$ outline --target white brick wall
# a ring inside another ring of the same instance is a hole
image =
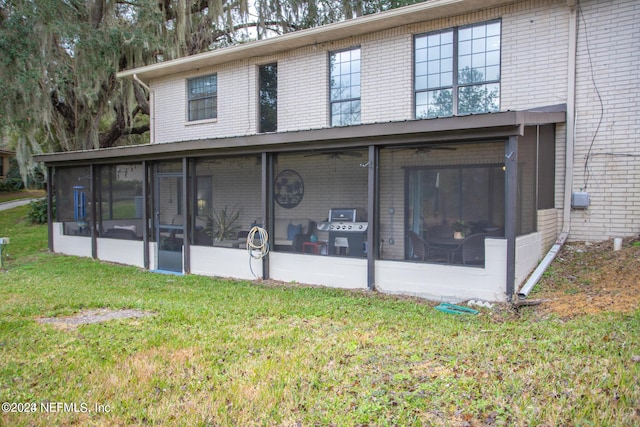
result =
[[[329,123],[328,100],[328,53],[323,50],[314,49],[303,55],[297,55],[278,61],[278,131],[286,131],[326,127]],[[255,101],[249,103],[255,104]]]
[[[569,12],[565,2],[542,1],[534,3],[533,9],[523,8],[503,16],[502,21],[501,110],[516,110],[565,103],[567,95],[568,38]]]
[[[391,35],[387,38],[366,41],[361,45],[362,79],[361,107],[362,123],[369,123],[405,120],[413,117],[412,69],[412,37],[409,33],[399,35]]]
[[[465,15],[396,28],[359,37],[306,47],[268,57],[250,59],[172,76],[152,81],[151,85],[155,93],[155,142],[159,143],[239,135],[255,134],[257,130],[257,67],[263,63],[278,62],[278,131],[292,131],[325,127],[329,126],[328,84],[328,52],[354,46],[361,46],[362,62],[362,123],[409,120],[414,118],[413,93],[413,35],[445,28],[493,19],[501,18],[503,37],[501,110],[521,109],[566,102],[566,80],[568,23],[568,10],[564,1],[547,0],[514,4]],[[186,119],[186,79],[212,73],[218,73],[218,120],[189,124]]]
[[[362,55],[362,123],[368,123],[413,119],[412,42],[414,34],[498,18],[502,20],[501,110],[523,109],[567,102],[567,78],[570,11],[565,0],[532,0],[518,2],[469,14],[400,27],[359,37],[306,47],[268,57],[250,59],[215,67],[153,80],[155,142],[168,142],[251,134],[257,133],[257,67],[261,64],[278,61],[278,131],[290,131],[327,127],[329,123],[328,102],[328,51],[360,45]],[[636,0],[581,0],[578,24],[576,148],[575,152],[574,189],[586,188],[592,197],[590,209],[572,212],[571,240],[598,240],[640,232],[640,176],[636,146],[640,129],[640,115],[628,113],[639,110],[640,38],[638,34],[640,3]],[[190,124],[186,121],[186,78],[218,72],[218,119],[204,123]],[[560,123],[557,127],[556,190],[556,209],[563,206],[565,126]],[[596,92],[602,97],[602,109]]]
[[[640,103],[638,96],[640,89],[640,2],[632,0],[600,1],[583,1],[581,3],[582,12],[579,16],[578,26],[576,147],[574,177],[574,190],[585,189],[590,193],[591,205],[586,211],[573,211],[570,240],[602,240],[614,237],[634,235],[640,231],[640,160],[638,148],[640,129]],[[598,92],[602,101],[601,108]]]

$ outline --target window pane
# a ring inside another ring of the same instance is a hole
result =
[[[428,48],[428,52],[427,50],[429,60],[436,60],[440,58],[440,47],[438,46],[434,46],[436,47],[432,47]]]
[[[459,36],[458,36],[460,41],[466,40],[470,40],[471,38],[471,32],[472,34],[471,28],[464,28],[459,30]]]
[[[446,44],[441,46],[440,53],[440,57],[443,58],[452,58],[453,56],[453,44]]]
[[[351,90],[350,97],[353,98],[360,98],[360,86],[358,85],[353,85],[355,86],[351,86]]]
[[[443,73],[446,72],[451,72],[453,69],[453,59],[449,58],[451,59],[446,59],[442,61],[441,62],[441,70]]]
[[[439,46],[441,42],[440,38],[440,34],[438,33],[439,34],[435,34],[428,36],[427,41],[428,39],[428,46],[431,47],[435,46]]]
[[[449,31],[448,31],[441,33],[441,38],[440,42],[443,44],[452,44],[453,42],[453,31],[451,30]]]
[[[416,50],[421,50],[427,47],[427,45],[428,37],[425,36],[415,37],[415,46]]]
[[[421,62],[416,64],[416,76],[419,76],[424,75],[428,73],[428,63],[426,62]]]
[[[330,54],[331,72],[330,78],[331,92],[331,122],[332,126],[337,126],[360,123],[360,102],[356,99],[360,97],[360,51],[358,47],[357,49]]]
[[[486,55],[486,65],[490,66],[493,65],[499,65],[500,63],[500,51],[488,51]]]
[[[485,54],[483,53],[478,53],[480,54],[476,54],[472,55],[472,66],[473,68],[477,68],[484,67],[485,65]]]
[[[471,41],[461,41],[459,44],[459,49],[458,51],[459,55],[469,55],[471,52]]]
[[[486,25],[487,36],[499,36],[500,34],[500,24],[499,22],[495,22]]]
[[[209,75],[188,80],[188,107],[189,115],[188,120],[192,121],[197,120],[208,119],[217,117],[217,75]]]
[[[259,132],[275,132],[277,129],[277,64],[264,65],[259,68],[259,83],[260,87],[259,94],[259,105],[260,117]]]
[[[429,86],[427,85],[428,81],[427,76],[417,76],[416,78],[415,85],[416,90],[425,89]]]
[[[486,34],[486,26],[483,24],[475,26],[472,29],[472,35],[473,39],[484,38],[485,38]]]
[[[441,76],[441,83],[440,81],[441,86],[445,87],[446,86],[451,86],[453,82],[453,73],[449,72],[447,73],[442,73]]]
[[[498,66],[493,66],[489,67],[486,67],[486,73],[485,77],[487,81],[492,81],[501,79],[500,78],[500,67]]]
[[[499,50],[500,48],[500,36],[498,35],[499,36],[488,37],[487,39],[486,46],[487,50]]]
[[[435,74],[440,72],[440,61],[429,61],[427,64],[428,70],[428,74]]]
[[[447,89],[445,90],[439,90],[417,93],[416,96],[416,118],[424,118],[447,117],[453,115],[452,102],[452,89]]]
[[[479,85],[460,87],[458,94],[458,114],[474,114],[499,111],[499,84],[490,84],[486,85]]]
[[[415,59],[417,63],[422,62],[427,60],[427,49],[417,49],[415,55]]]
[[[474,39],[472,42],[472,49],[473,53],[484,52],[486,49],[485,45],[486,41],[485,39]]]

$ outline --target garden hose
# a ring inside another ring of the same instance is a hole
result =
[[[249,254],[249,264],[251,272],[256,279],[260,277],[255,274],[252,268],[252,259],[262,259],[267,255],[269,251],[268,234],[266,230],[257,226],[252,227],[247,236],[247,250]]]

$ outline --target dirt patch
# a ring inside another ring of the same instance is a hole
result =
[[[613,240],[594,243],[569,243],[564,246],[541,280],[530,295],[529,299],[540,299],[544,301],[537,309],[541,314],[555,314],[563,318],[571,318],[576,316],[606,312],[630,312],[640,308],[640,237],[624,239],[622,249],[618,251],[613,251]]]
[[[153,315],[153,313],[139,310],[131,309],[114,310],[110,309],[97,309],[93,310],[85,310],[73,316],[61,317],[39,318],[38,323],[50,324],[65,329],[73,329],[81,325],[105,322],[110,320],[132,318],[139,318]]]

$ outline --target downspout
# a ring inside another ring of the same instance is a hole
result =
[[[133,79],[149,92],[150,102],[150,143],[153,144],[155,143],[155,98],[153,90],[146,84],[134,73],[133,75]]]
[[[573,177],[576,117],[575,106],[576,72],[577,38],[577,5],[576,0],[567,0],[570,9],[569,26],[569,34],[567,90],[567,131],[565,161],[565,172],[564,195],[562,229],[553,246],[518,292],[519,299],[525,299],[543,275],[546,270],[555,258],[567,239],[570,231],[571,221],[571,197],[573,185]]]

